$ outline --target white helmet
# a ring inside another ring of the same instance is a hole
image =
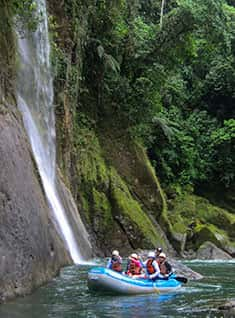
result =
[[[162,258],[166,258],[166,254],[162,252],[163,253],[160,253],[158,257]]]
[[[119,251],[117,250],[113,250],[112,252],[112,256],[119,256]]]
[[[155,252],[152,251],[148,253],[148,258],[155,258]]]
[[[138,255],[136,253],[132,253],[130,256],[132,257],[130,258],[133,258],[138,259]]]

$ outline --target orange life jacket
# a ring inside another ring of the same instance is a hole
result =
[[[118,272],[122,272],[122,267],[121,263],[119,259],[115,260],[112,259],[111,263],[112,265],[111,264],[111,269]]]
[[[146,265],[148,274],[152,274],[156,272],[156,271],[153,265],[152,264],[154,260],[155,259],[150,259],[148,260]]]
[[[138,275],[142,274],[141,273],[141,267],[137,266],[134,261],[130,261],[130,263],[128,265],[128,269],[127,274]]]

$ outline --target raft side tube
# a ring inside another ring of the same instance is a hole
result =
[[[176,290],[181,287],[181,283],[173,278],[166,280],[157,280],[154,282],[151,280],[141,278],[134,279],[124,274],[119,273],[109,269],[101,267],[97,267],[90,270],[88,274],[88,285],[89,289],[99,291],[104,291],[121,294],[138,294],[161,293],[168,293]]]

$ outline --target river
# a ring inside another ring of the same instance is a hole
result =
[[[231,298],[235,298],[235,261],[191,261],[184,263],[196,271],[204,275],[204,279],[199,281],[191,281],[176,293],[167,295],[159,295],[117,296],[99,295],[90,293],[87,287],[87,272],[90,266],[72,266],[62,269],[59,276],[46,285],[40,288],[31,295],[23,298],[19,298],[6,304],[0,306],[0,318],[42,318],[47,317],[51,318],[100,317],[129,317],[133,318],[152,317],[156,317],[160,318],[167,317],[191,317],[220,318],[225,316],[217,311],[218,305]],[[102,264],[101,259],[97,263]]]

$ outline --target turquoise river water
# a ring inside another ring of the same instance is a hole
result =
[[[40,288],[31,295],[10,302],[0,306],[0,318],[42,318],[46,317],[53,318],[98,317],[129,317],[133,318],[152,317],[192,317],[219,318],[227,316],[217,310],[218,306],[228,299],[235,298],[235,262],[197,261],[183,262],[196,271],[204,275],[204,279],[197,281],[191,281],[174,294],[162,295],[158,295],[154,294],[150,295],[124,296],[98,295],[90,292],[87,287],[87,271],[92,267],[87,265],[66,267],[61,271],[59,276],[54,279],[48,284]]]

